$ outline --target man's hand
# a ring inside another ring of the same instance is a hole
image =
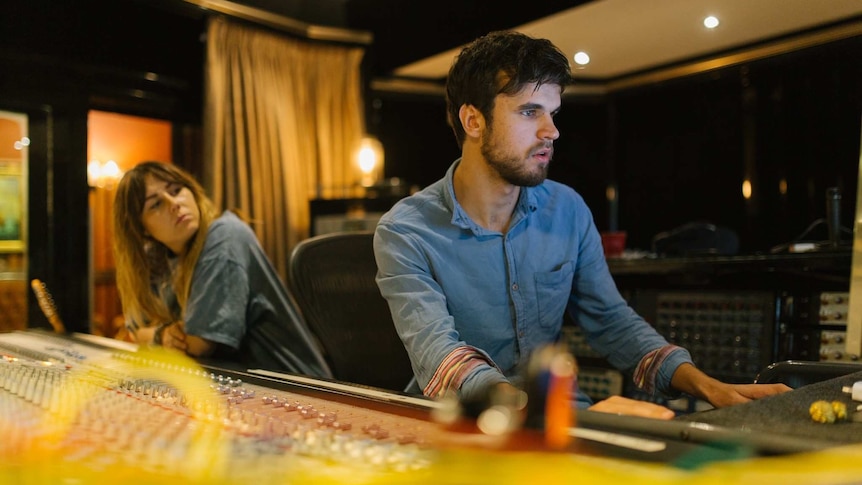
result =
[[[672,386],[681,391],[705,400],[717,408],[739,404],[788,391],[792,389],[783,384],[728,384],[708,376],[691,364],[682,364],[677,369],[672,378]]]
[[[675,414],[672,410],[656,404],[627,398],[620,396],[612,396],[599,402],[588,408],[589,410],[594,411],[615,414],[637,416],[649,418],[669,420],[673,418]]]
[[[718,408],[739,404],[781,393],[791,390],[787,385],[779,383],[773,384],[727,384],[719,382],[717,386],[711,388],[711,390],[705,397],[712,405]]]

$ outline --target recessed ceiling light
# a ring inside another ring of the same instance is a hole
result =
[[[583,66],[589,63],[590,61],[590,56],[586,53],[582,51],[580,51],[575,54],[573,58],[576,64]]]
[[[716,28],[719,24],[719,21],[717,17],[713,16],[707,16],[703,21],[704,26],[710,29]]]

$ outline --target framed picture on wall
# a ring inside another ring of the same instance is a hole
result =
[[[0,252],[14,252],[23,251],[25,246],[24,241],[22,190],[21,174],[4,170],[4,163],[0,160]]]
[[[0,253],[26,253],[27,237],[27,149],[30,142],[27,132],[28,123],[26,114],[4,111],[0,111]],[[9,262],[6,257],[0,256],[0,262]]]

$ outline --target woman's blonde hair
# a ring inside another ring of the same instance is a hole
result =
[[[114,249],[117,285],[127,324],[134,327],[163,324],[176,319],[159,295],[165,285],[172,284],[180,307],[180,319],[184,313],[189,294],[193,272],[204,245],[209,225],[217,216],[216,210],[200,184],[188,173],[173,164],[153,161],[147,161],[139,164],[125,174],[119,183],[114,201],[113,212]],[[146,193],[146,175],[167,182],[176,183],[190,190],[200,211],[199,229],[188,243],[187,251],[172,273],[170,259],[173,254],[166,246],[147,235],[142,219]]]

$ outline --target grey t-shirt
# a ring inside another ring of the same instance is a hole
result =
[[[204,247],[195,268],[184,320],[186,333],[221,344],[213,358],[232,362],[246,368],[258,368],[317,377],[333,377],[317,341],[300,316],[292,299],[250,227],[231,212],[225,212],[210,225]]]

